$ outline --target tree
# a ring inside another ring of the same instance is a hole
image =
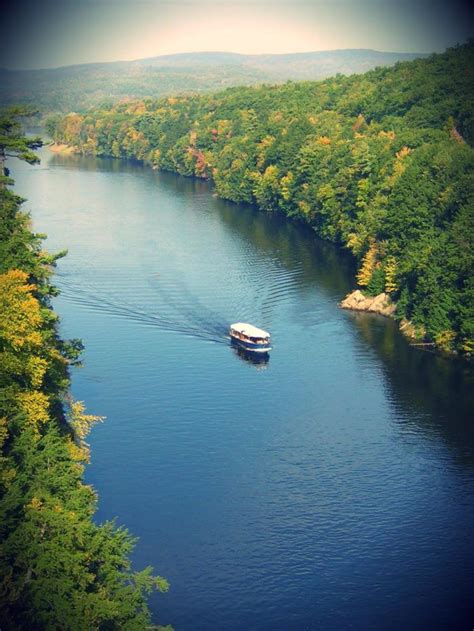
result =
[[[377,243],[372,243],[363,258],[361,266],[357,275],[357,281],[359,285],[363,287],[368,285],[374,272],[376,266],[377,248]]]
[[[32,164],[36,163],[40,160],[34,152],[34,150],[42,146],[42,141],[39,137],[29,138],[25,137],[18,119],[20,117],[30,116],[35,112],[25,108],[15,107],[0,111],[0,174],[7,176],[9,172],[5,172],[5,161],[7,157],[17,157]]]

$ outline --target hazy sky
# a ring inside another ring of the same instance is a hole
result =
[[[369,48],[386,51],[409,52],[437,52],[473,36],[472,13],[465,2],[440,0],[228,0],[17,0],[7,2],[2,12],[3,29],[0,44],[0,65],[9,68],[34,68],[93,62],[133,59],[180,52],[201,51],[228,51],[244,53],[275,53],[298,52],[344,48]]]

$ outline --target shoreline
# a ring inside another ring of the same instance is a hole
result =
[[[58,143],[52,142],[54,143],[49,144],[48,147],[49,151],[53,153],[58,153],[66,155],[69,155],[77,153],[76,149],[72,146],[66,144]]]
[[[396,303],[392,302],[388,294],[384,293],[379,294],[376,296],[365,296],[361,290],[357,289],[346,295],[346,296],[338,305],[341,309],[374,313],[393,318],[396,310]]]
[[[389,295],[384,292],[375,296],[365,296],[361,290],[357,289],[348,294],[337,304],[341,309],[359,312],[371,313],[383,316],[397,322],[395,315],[396,311],[396,303],[392,301]],[[412,347],[423,348],[436,351],[439,354],[453,358],[459,355],[454,352],[448,352],[438,346],[433,342],[423,342],[425,333],[422,329],[418,328],[410,321],[406,319],[402,319],[398,323],[399,330]]]

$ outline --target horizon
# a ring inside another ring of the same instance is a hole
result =
[[[137,0],[45,0],[40,6],[32,0],[21,0],[3,12],[5,37],[0,42],[1,67],[11,71],[49,69],[98,63],[131,62],[156,57],[207,52],[243,55],[279,55],[327,52],[342,50],[368,50],[387,53],[430,55],[464,42],[472,36],[472,9],[464,2],[405,0],[338,0],[332,3],[327,0],[256,0],[252,2],[245,0]]]

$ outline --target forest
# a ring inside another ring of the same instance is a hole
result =
[[[425,344],[471,357],[474,351],[473,203],[474,81],[474,41],[469,41],[437,55],[373,70],[362,75],[338,76],[318,82],[290,82],[277,86],[236,87],[214,94],[136,100],[130,99],[82,113],[51,116],[46,128],[57,143],[64,143],[85,154],[138,160],[155,168],[212,180],[218,196],[237,202],[253,203],[266,212],[279,212],[310,225],[318,236],[348,248],[360,263],[356,283],[370,296],[386,292],[397,305],[396,318],[411,325],[412,335]]]
[[[0,350],[0,542],[0,627],[4,630],[64,629],[71,630],[163,628],[152,626],[145,596],[153,590],[166,591],[169,585],[165,579],[154,576],[150,567],[138,572],[131,569],[129,556],[136,540],[124,529],[111,522],[98,524],[93,520],[98,498],[93,488],[82,481],[83,473],[90,456],[86,438],[90,427],[103,419],[87,413],[83,402],[73,400],[69,393],[71,366],[78,363],[82,347],[80,340],[63,340],[58,334],[58,318],[51,306],[51,298],[58,293],[51,280],[56,260],[66,253],[49,254],[41,247],[44,235],[32,233],[29,215],[20,209],[24,200],[14,194],[4,158],[14,156],[31,163],[38,161],[34,151],[42,144],[40,139],[23,137],[17,117],[21,110],[14,109],[0,114],[0,269]]]

